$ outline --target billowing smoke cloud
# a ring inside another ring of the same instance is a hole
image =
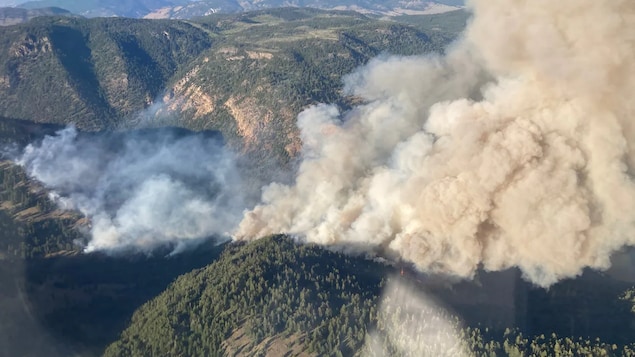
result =
[[[303,112],[298,119],[304,144],[304,158],[293,185],[271,184],[263,190],[262,203],[246,214],[234,236],[238,239],[250,239],[277,232],[294,233],[319,244],[366,249],[414,263],[419,270],[471,277],[476,269],[501,270],[517,265],[528,280],[546,287],[559,279],[579,274],[584,267],[607,269],[612,252],[635,243],[635,185],[632,178],[635,165],[635,2],[628,0],[575,0],[547,1],[474,0],[471,4],[474,16],[464,36],[444,57],[378,59],[347,78],[349,92],[365,99],[367,103],[343,115],[334,106],[320,105]]]
[[[60,131],[54,136],[46,136],[41,143],[27,147],[17,162],[25,167],[30,174],[53,190],[53,195],[62,207],[82,211],[90,220],[92,238],[86,247],[86,251],[131,249],[144,251],[166,244],[173,244],[175,251],[210,237],[227,240],[227,234],[239,221],[245,207],[246,191],[236,167],[233,155],[224,148],[219,136],[208,133],[195,134],[179,129],[142,130],[124,133],[80,134],[72,127]]]

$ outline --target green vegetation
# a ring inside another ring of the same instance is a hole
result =
[[[435,33],[441,36],[445,36],[451,39],[455,37],[457,33],[462,32],[465,28],[469,19],[470,13],[464,10],[460,10],[436,15],[405,15],[394,17],[393,20],[411,25],[422,31]]]
[[[297,155],[299,148],[299,134],[294,122],[298,113],[310,105],[317,103],[335,103],[346,110],[355,99],[343,93],[342,77],[380,54],[413,55],[442,51],[452,38],[434,31],[426,32],[409,25],[374,19],[358,13],[287,8],[257,11],[236,15],[214,15],[196,20],[202,27],[214,34],[215,44],[195,61],[188,65],[184,75],[176,76],[166,101],[167,107],[177,103],[178,110],[163,123],[186,126],[191,129],[213,129],[222,131],[230,145],[258,155],[266,155],[283,164]],[[195,105],[208,101],[208,106]]]
[[[312,245],[298,245],[285,236],[273,236],[245,245],[231,244],[219,259],[207,267],[182,276],[163,293],[143,306],[133,315],[131,323],[119,340],[108,347],[105,356],[215,356],[240,351],[240,355],[265,355],[276,348],[319,356],[386,355],[423,356],[455,355],[460,349],[476,356],[512,355],[517,356],[633,356],[635,351],[630,328],[622,325],[610,333],[623,335],[629,342],[621,344],[608,343],[595,338],[560,337],[560,332],[528,334],[518,328],[496,329],[470,321],[464,328],[456,316],[434,306],[416,301],[418,296],[433,296],[440,301],[448,301],[453,292],[443,288],[435,288],[414,278],[398,276],[393,269],[381,264],[324,250]],[[565,290],[572,294],[571,285],[564,284],[544,293],[558,301],[537,307],[544,309],[565,302],[557,299]],[[454,306],[459,312],[482,307],[472,302]],[[566,301],[574,305],[579,296],[571,296]],[[382,304],[381,296],[387,289],[389,293]],[[535,329],[548,330],[548,324]],[[583,287],[576,286],[578,293],[583,293]],[[605,313],[611,310],[602,305]]]
[[[161,292],[178,276],[206,265],[215,259],[222,247],[203,245],[195,251],[189,251],[173,257],[166,257],[167,252],[158,252],[152,257],[137,255],[122,257],[111,257],[99,254],[60,255],[19,260],[0,260],[0,283],[3,287],[0,293],[0,356],[49,356],[53,357],[82,356],[99,356],[108,344],[115,340],[127,324],[133,312],[141,305]]]
[[[0,270],[0,282],[5,288],[0,295],[0,341],[11,355],[33,354],[95,356],[101,354],[108,344],[105,356],[211,356],[229,354],[255,355],[287,351],[317,356],[436,355],[448,348],[447,343],[476,355],[549,356],[633,356],[634,287],[598,275],[560,283],[549,291],[529,288],[525,283],[515,282],[516,328],[505,317],[507,307],[498,304],[494,309],[504,314],[487,312],[493,296],[506,294],[498,288],[487,293],[487,286],[493,282],[510,280],[504,276],[480,279],[480,287],[468,282],[448,288],[431,285],[416,275],[399,276],[395,269],[376,262],[329,251],[310,245],[298,245],[285,236],[270,237],[248,244],[229,244],[218,261],[214,261],[221,247],[208,246],[167,259],[158,251],[154,257],[108,257],[98,254],[78,255],[72,240],[79,237],[77,216],[56,209],[36,184],[28,180],[21,169],[7,162],[1,164],[2,191],[0,213],[2,228]],[[4,119],[0,124],[3,135],[13,134],[19,144],[34,140],[58,128]],[[450,305],[456,316],[432,305],[417,306],[416,296],[427,296]],[[384,295],[396,283],[405,286],[387,305]],[[438,321],[445,321],[446,327],[439,330]],[[415,298],[415,310],[410,305],[410,296]]]
[[[111,257],[100,254],[81,254],[74,240],[83,240],[87,222],[78,213],[60,210],[49,198],[46,190],[27,176],[22,168],[8,161],[0,161],[0,287],[0,356],[97,356],[117,337],[136,308],[159,293],[179,275],[204,266],[214,260],[222,248],[211,244],[204,244],[191,251],[166,259],[169,250],[158,251],[151,257],[141,255]],[[0,144],[6,145],[10,136],[12,142],[22,146],[60,128],[55,126],[2,119],[0,123]]]
[[[354,99],[342,92],[342,77],[379,54],[415,55],[441,51],[459,31],[460,25],[452,25],[442,32],[424,25],[433,20],[421,16],[421,26],[411,17],[408,24],[375,19],[354,12],[328,11],[304,8],[282,8],[231,15],[214,15],[191,21],[164,20],[37,18],[26,24],[0,29],[0,115],[13,118],[61,124],[73,123],[82,130],[122,129],[149,126],[173,125],[195,130],[211,129],[221,131],[234,148],[284,164],[297,155],[300,144],[295,119],[298,113],[311,104],[329,102],[347,108]],[[453,24],[459,20],[448,17]]]
[[[43,189],[30,182],[22,168],[5,161],[0,163],[0,199],[3,203],[0,207],[0,257],[15,257],[30,258],[63,252],[73,252],[78,250],[73,241],[81,238],[81,234],[74,227],[80,224],[81,217],[77,214],[72,212],[64,212],[56,208],[55,204],[48,199]]]
[[[173,257],[166,257],[170,249],[155,251],[152,257],[139,255],[112,257],[101,254],[80,254],[81,248],[74,241],[84,239],[88,222],[76,212],[60,210],[49,198],[48,191],[37,182],[27,177],[24,169],[3,158],[0,162],[0,287],[0,356],[97,356],[117,337],[136,308],[159,293],[179,275],[209,264],[223,248],[206,242],[193,251],[188,251]],[[45,135],[53,133],[63,127],[0,118],[0,145],[3,149],[2,154],[10,156],[12,150],[42,139]]]
[[[38,0],[32,1],[24,2],[19,6],[30,9],[51,6],[61,7],[77,14],[94,17],[99,16],[107,17],[111,16],[134,17],[141,17],[152,10],[166,6],[172,6],[187,3],[187,1],[169,0],[84,0],[80,1],[70,0]]]
[[[207,33],[189,24],[178,22],[120,19],[98,19],[90,20],[71,18],[37,18],[28,23],[0,29],[0,115],[12,118],[63,124],[74,123],[80,128],[91,130],[120,127],[123,118],[142,109],[160,93],[169,77],[182,65],[212,45]]]
[[[121,340],[110,346],[105,356],[179,356],[213,356],[223,354],[221,344],[234,329],[244,326],[254,346],[269,336],[302,332],[308,351],[322,356],[336,350],[352,353],[362,344],[367,324],[373,314],[372,307],[380,291],[384,269],[382,265],[326,251],[314,246],[297,246],[287,237],[275,236],[246,245],[231,245],[220,259],[204,269],[192,272],[177,280],[167,291],[151,301],[134,314],[130,327],[122,334]]]
[[[81,216],[76,213],[60,210],[49,198],[45,189],[28,177],[22,168],[7,160],[0,162],[0,259],[31,258],[54,254],[77,252],[77,246],[72,242],[83,237],[77,228],[82,225]],[[40,138],[55,131],[58,127],[51,125],[40,125],[14,120],[0,119],[0,145],[25,145],[29,142]]]
[[[183,19],[203,16],[213,13],[232,13],[264,9],[277,8],[290,5],[325,9],[348,7],[355,8],[362,12],[368,13],[390,15],[405,10],[418,12],[428,10],[428,2],[411,2],[407,3],[397,0],[368,1],[334,0],[304,0],[291,2],[283,0],[133,0],[36,0],[23,3],[18,6],[31,9],[52,6],[60,7],[81,15],[91,17],[110,17],[114,16],[139,18],[146,16],[151,18],[164,17]],[[438,0],[434,2],[455,6],[464,6],[464,0]]]
[[[546,292],[520,281],[517,273],[479,275],[475,283],[437,284],[409,271],[401,277],[396,269],[377,262],[333,252],[311,245],[298,245],[286,236],[273,236],[248,244],[209,245],[167,259],[161,250],[153,256],[109,257],[98,254],[83,255],[75,244],[87,222],[76,213],[58,210],[42,187],[26,177],[23,169],[3,160],[0,171],[0,355],[97,356],[152,356],[279,355],[287,353],[321,356],[388,355],[442,355],[450,346],[478,356],[635,356],[635,287],[607,276],[587,272],[582,278],[561,282]],[[342,77],[375,56],[385,53],[413,55],[442,51],[464,26],[468,16],[463,11],[435,16],[406,16],[387,22],[351,12],[333,12],[310,9],[276,9],[236,15],[216,15],[191,21],[154,21],[119,19],[38,18],[24,25],[0,28],[0,114],[14,118],[61,124],[73,123],[85,130],[125,129],[170,124],[197,130],[220,129],[231,145],[250,153],[257,161],[272,158],[284,164],[297,153],[299,141],[294,119],[301,110],[317,102],[330,102],[347,109],[356,100],[343,93]],[[0,122],[0,144],[23,146],[61,127],[3,118]],[[450,308],[444,311],[435,304],[411,309],[408,300],[386,300],[384,294],[397,284],[412,298],[427,296]]]

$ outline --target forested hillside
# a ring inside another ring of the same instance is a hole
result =
[[[262,11],[236,15],[215,15],[192,22],[115,19],[88,19],[38,18],[27,24],[0,29],[0,116],[51,123],[73,123],[83,130],[119,129],[143,126],[175,125],[197,130],[206,129],[221,130],[233,147],[248,151],[259,151],[284,162],[298,153],[300,143],[295,121],[297,114],[308,105],[318,102],[335,102],[345,107],[351,101],[342,94],[342,76],[381,53],[411,55],[442,51],[466,22],[466,14],[442,15],[440,22],[430,17],[408,18],[410,24],[377,20],[355,13],[288,8]]]
[[[0,7],[0,26],[8,26],[26,22],[36,17],[47,16],[68,16],[75,17],[77,16],[64,9],[53,7],[33,9],[29,9],[5,7]]]
[[[60,7],[71,11],[82,16],[95,17],[110,17],[114,16],[129,17],[141,17],[153,10],[162,7],[186,4],[190,0],[85,0],[81,1],[69,0],[38,0],[34,1],[19,1],[20,7],[31,9],[52,6]]]
[[[65,252],[73,253],[78,251],[78,246],[72,242],[81,238],[80,227],[86,223],[82,216],[74,212],[61,210],[50,200],[47,190],[39,183],[29,178],[23,168],[16,165],[10,161],[8,155],[15,148],[26,145],[30,142],[40,139],[47,134],[51,134],[61,127],[54,125],[44,125],[21,121],[0,118],[0,145],[8,152],[0,154],[0,259],[32,258]]]
[[[0,115],[12,118],[63,124],[74,123],[80,128],[91,130],[121,127],[123,119],[149,105],[179,67],[186,63],[211,45],[212,41],[206,32],[186,23],[119,19],[38,18],[26,24],[2,28],[0,32],[0,46],[2,50],[0,57]]]
[[[0,121],[2,147],[24,146],[73,122],[79,129],[88,131],[174,125],[195,129],[220,129],[235,148],[285,162],[300,149],[294,118],[305,106],[320,101],[335,101],[346,107],[353,98],[342,97],[342,76],[381,52],[414,54],[440,50],[456,34],[372,19],[358,14],[300,9],[282,9],[239,15],[214,16],[194,22],[110,19],[37,18],[27,23],[0,29],[0,115],[12,118]],[[87,221],[75,213],[58,209],[40,184],[26,177],[24,170],[4,161],[0,168],[1,201],[0,218],[4,233],[0,245],[0,275],[2,286],[10,287],[0,293],[2,345],[1,355],[11,355],[90,356],[99,355],[106,345],[116,339],[137,307],[163,290],[176,276],[205,265],[214,259],[216,248],[201,249],[167,260],[160,251],[153,257],[109,257],[80,254],[81,247],[74,242],[85,239]]]
[[[468,15],[462,11],[430,16],[402,16],[387,21],[352,12],[289,8],[228,15],[218,14],[190,21],[47,17],[0,29],[0,117],[1,160],[0,178],[0,356],[347,356],[502,356],[635,356],[635,288],[632,277],[621,279],[616,275],[587,271],[580,277],[559,282],[546,291],[523,281],[518,269],[494,273],[479,271],[472,281],[458,281],[455,277],[422,275],[407,265],[327,250],[314,245],[299,245],[291,236],[275,235],[248,244],[234,243],[218,245],[208,242],[174,256],[169,248],[159,248],[147,254],[86,254],[78,243],[84,241],[91,223],[77,212],[61,210],[51,198],[51,192],[9,160],[16,150],[72,123],[82,131],[103,131],[174,126],[195,130],[219,130],[229,145],[263,165],[264,159],[273,159],[276,168],[293,162],[302,147],[295,118],[308,105],[326,101],[346,110],[360,100],[344,92],[343,77],[372,58],[386,54],[421,55],[441,52],[464,28]],[[261,174],[258,166],[247,173]]]
[[[153,256],[137,254],[118,256],[82,253],[82,244],[87,237],[90,222],[78,212],[60,209],[51,198],[50,193],[42,184],[27,176],[23,168],[9,160],[16,151],[30,143],[37,142],[63,128],[55,125],[0,118],[0,254],[0,356],[99,356],[106,345],[114,340],[124,327],[132,312],[140,305],[160,292],[177,276],[210,263],[222,248],[208,242],[199,246],[196,251],[189,251],[167,259],[170,249],[156,250]]]
[[[213,262],[221,248],[210,245],[166,259],[166,251],[156,251],[152,257],[138,255],[113,257],[97,254],[81,255],[72,240],[81,238],[76,215],[58,210],[39,187],[18,168],[5,161],[2,167],[3,189],[2,202],[3,232],[0,277],[5,288],[0,295],[2,356],[30,354],[97,356],[109,345],[106,356],[146,355],[181,355],[189,356],[238,355],[300,356],[345,355],[442,355],[441,351],[472,351],[476,355],[559,355],[566,356],[593,355],[633,356],[632,336],[635,306],[632,283],[619,281],[605,275],[587,272],[583,278],[561,282],[548,291],[531,287],[514,271],[495,274],[481,274],[473,281],[449,285],[436,278],[419,275],[409,269],[324,250],[316,246],[297,245],[287,236],[275,236],[249,244],[229,244],[218,261]],[[22,145],[55,131],[57,127],[3,119],[2,132]]]
[[[396,0],[373,1],[321,0],[259,0],[255,1],[219,0],[197,0],[175,6],[162,7],[146,15],[147,18],[168,18],[185,19],[209,15],[213,13],[225,13],[260,10],[289,6],[325,9],[352,10],[362,13],[380,16],[393,16],[401,14],[432,14],[455,11],[465,5],[463,0],[445,0],[408,2]]]
[[[633,331],[632,292],[623,284],[609,279],[603,283],[593,281],[596,291],[591,291],[584,281],[561,283],[548,292],[530,287],[515,274],[482,275],[480,283],[464,282],[451,288],[435,282],[433,278],[405,273],[379,263],[323,250],[315,246],[297,245],[289,237],[275,236],[246,245],[231,245],[217,261],[207,267],[182,276],[163,293],[139,309],[119,340],[107,349],[105,356],[215,356],[223,354],[245,356],[395,356],[511,355],[570,356],[590,355],[631,356],[635,354],[635,345],[631,343]],[[468,313],[488,310],[485,301],[494,301],[504,293],[500,284],[506,281],[515,285],[520,294],[502,299],[502,304],[475,319]],[[499,325],[505,319],[503,312],[509,304],[520,311],[516,319],[520,327]],[[554,321],[561,318],[586,326],[558,326]],[[590,303],[602,308],[597,316]],[[603,334],[603,339],[595,338],[598,331]],[[597,280],[591,273],[586,279]]]

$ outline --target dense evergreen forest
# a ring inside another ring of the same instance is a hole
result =
[[[299,134],[295,125],[296,115],[309,105],[321,102],[336,103],[346,109],[355,99],[343,92],[342,77],[380,54],[417,55],[439,52],[457,36],[467,21],[467,13],[461,12],[431,16],[412,16],[397,21],[379,20],[355,12],[329,11],[301,8],[265,10],[231,15],[215,15],[189,21],[110,18],[87,19],[44,17],[19,25],[0,28],[0,115],[11,118],[61,124],[73,123],[81,130],[106,130],[168,125],[198,130],[208,129],[221,131],[232,147],[284,163],[298,154]]]
[[[489,294],[488,301],[501,292],[495,281],[509,280],[509,275],[484,276],[480,287],[465,282],[453,288],[439,286],[428,277],[408,273],[403,275],[395,268],[376,262],[327,251],[315,246],[297,245],[290,237],[274,236],[247,245],[231,244],[218,260],[205,268],[181,276],[163,293],[140,308],[119,340],[107,348],[105,356],[214,356],[226,353],[240,355],[275,355],[275,350],[295,351],[293,355],[338,356],[455,356],[460,354],[483,356],[505,355],[516,356],[632,356],[635,352],[633,321],[633,290],[605,277],[590,276],[577,282],[564,282],[547,291],[531,288],[516,276],[511,280],[523,293],[506,302],[523,311],[521,318],[535,319],[524,326],[503,328],[499,323],[507,317],[499,312],[488,313],[492,326],[469,319],[469,311],[488,308],[478,295]],[[580,335],[568,335],[569,326],[558,326],[554,313],[575,323],[588,325],[575,330]],[[608,341],[588,335],[589,332],[601,332]],[[601,291],[593,291],[584,284],[593,282],[593,290],[601,286]]]

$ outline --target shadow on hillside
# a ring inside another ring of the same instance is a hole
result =
[[[54,26],[54,30],[50,35],[54,50],[57,51],[61,63],[66,70],[70,77],[68,82],[75,88],[77,93],[84,99],[95,113],[107,114],[113,110],[109,103],[100,91],[101,87],[91,57],[91,50],[88,46],[86,36],[79,30],[68,27],[58,26]]]
[[[100,355],[108,344],[116,339],[138,307],[160,293],[178,276],[207,265],[216,259],[223,247],[210,243],[195,250],[170,257],[164,255],[123,257],[118,258],[94,254],[12,261],[0,261],[0,317],[0,356],[43,356]]]
[[[474,280],[450,284],[438,278],[419,275],[406,270],[404,279],[410,280],[428,296],[440,302],[445,308],[459,316],[466,326],[488,328],[492,338],[501,338],[505,329],[515,327],[526,336],[551,336],[553,332],[560,337],[567,337],[591,339],[600,338],[603,342],[619,344],[631,343],[635,341],[635,316],[631,311],[632,305],[618,298],[627,290],[635,285],[632,281],[619,280],[608,274],[587,270],[578,278],[564,280],[547,289],[537,287],[523,280],[520,272],[516,268],[501,272],[479,272]]]
[[[85,356],[100,355],[108,344],[117,338],[137,308],[163,291],[179,275],[207,265],[217,258],[223,247],[210,244],[195,250],[168,258],[161,253],[153,257],[141,256],[116,258],[98,254],[54,257],[11,262],[0,261],[0,276],[2,289],[0,294],[0,356],[32,355],[63,356],[80,355]],[[563,281],[547,290],[535,287],[523,281],[518,270],[490,273],[480,272],[473,281],[451,282],[445,279],[417,274],[407,269],[387,268],[382,273],[411,284],[424,294],[460,317],[464,325],[489,329],[490,338],[500,339],[506,327],[517,327],[525,336],[556,333],[560,337],[600,338],[603,342],[620,344],[632,343],[635,335],[635,320],[628,303],[617,298],[634,282],[616,279],[607,274],[587,271],[579,278]],[[373,277],[378,272],[367,270],[365,264],[338,267],[341,271],[350,270],[361,276]],[[332,261],[320,260],[306,266],[324,266],[326,272]]]

